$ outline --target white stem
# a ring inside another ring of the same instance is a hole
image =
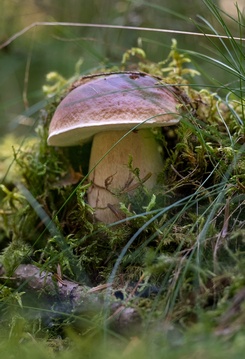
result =
[[[92,183],[88,193],[88,202],[95,210],[95,218],[105,223],[112,223],[119,219],[115,213],[118,209],[118,198],[113,194],[129,190],[138,182],[128,168],[129,156],[132,156],[133,162],[133,168],[140,168],[140,179],[147,179],[145,185],[149,190],[156,184],[157,176],[162,169],[163,163],[161,155],[158,149],[158,145],[151,130],[145,129],[131,132],[123,138],[125,131],[110,131],[97,134],[94,137],[91,153],[89,169],[90,173],[90,179]],[[117,144],[102,160],[97,166],[97,164],[106,153],[112,148],[116,142]]]

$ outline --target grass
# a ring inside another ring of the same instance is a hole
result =
[[[165,164],[159,179],[159,184],[151,194],[140,185],[133,200],[123,195],[121,207],[128,219],[111,225],[95,224],[91,219],[91,210],[86,201],[88,157],[90,147],[61,150],[47,146],[48,125],[59,100],[73,79],[68,81],[54,72],[44,89],[49,102],[40,114],[36,140],[24,138],[24,142],[13,151],[14,171],[11,162],[6,162],[1,170],[3,180],[1,185],[0,236],[2,270],[0,299],[1,309],[0,349],[8,357],[71,357],[78,356],[94,358],[107,357],[168,357],[172,358],[201,357],[218,358],[232,356],[241,358],[244,350],[244,286],[245,282],[244,263],[245,204],[244,117],[243,83],[244,79],[244,44],[233,38],[228,22],[211,1],[205,0],[213,19],[230,39],[219,38],[219,31],[204,18],[205,32],[212,32],[217,38],[209,38],[209,50],[213,51],[214,56],[179,49],[177,42],[173,41],[169,56],[160,62],[150,60],[142,48],[131,48],[122,55],[123,62],[112,66],[112,70],[129,70],[132,65],[141,71],[163,77],[167,83],[179,85],[184,97],[189,99],[180,125],[170,128],[157,136],[165,158]],[[21,264],[35,264],[43,273],[52,272],[55,278],[68,279],[73,283],[77,282],[88,288],[107,283],[113,283],[113,290],[124,296],[122,302],[114,297],[110,287],[98,294],[103,303],[95,308],[88,303],[74,307],[44,286],[38,291],[29,286],[27,278],[21,281],[14,279],[14,270]],[[112,296],[117,306],[122,303],[139,311],[142,322],[126,319],[122,326],[117,320],[111,324],[106,320],[110,315]],[[229,75],[229,83],[218,82],[193,64],[197,63],[202,58]],[[238,19],[231,20],[236,23],[239,36],[242,36],[244,19],[238,8]],[[80,158],[84,158],[81,177]],[[1,152],[3,160],[9,155]],[[205,85],[196,86],[199,81]]]

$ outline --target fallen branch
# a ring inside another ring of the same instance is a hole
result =
[[[8,277],[3,274],[0,278],[1,282],[6,284],[21,291],[25,290],[25,292],[34,293],[37,300],[44,297],[48,300],[50,308],[54,307],[55,303],[63,303],[65,308],[69,308],[69,313],[88,313],[92,311],[100,312],[104,312],[107,324],[113,327],[113,330],[120,332],[130,329],[135,326],[139,328],[141,320],[139,313],[134,307],[126,306],[126,302],[116,298],[114,291],[110,284],[102,285],[92,288],[80,284],[66,279],[61,279],[49,272],[43,271],[34,265],[28,264],[23,264],[16,269],[11,277]],[[116,292],[118,293],[118,288]]]

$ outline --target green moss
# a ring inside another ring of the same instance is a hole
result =
[[[48,88],[48,92],[58,91],[56,101],[50,104],[40,115],[36,141],[25,148],[14,151],[15,164],[18,169],[18,180],[5,181],[1,188],[0,228],[2,252],[1,261],[7,274],[11,274],[18,264],[28,261],[35,263],[47,270],[56,272],[58,265],[69,278],[94,285],[104,282],[114,273],[115,286],[127,287],[127,283],[141,281],[143,285],[154,285],[158,289],[156,294],[144,301],[135,301],[149,322],[157,318],[171,318],[182,327],[188,326],[196,321],[197,310],[217,310],[226,298],[239,291],[244,283],[243,274],[239,279],[239,259],[244,251],[244,200],[245,196],[244,123],[243,105],[239,99],[223,100],[207,90],[195,90],[189,86],[189,79],[197,74],[188,57],[177,50],[177,43],[173,41],[172,49],[167,59],[158,63],[150,62],[142,49],[133,48],[125,53],[120,70],[130,70],[132,57],[140,56],[137,69],[158,76],[166,76],[163,81],[179,86],[179,94],[183,102],[183,118],[179,125],[156,133],[164,158],[164,165],[155,188],[151,192],[146,190],[138,169],[133,167],[133,159],[127,164],[138,180],[138,186],[133,197],[127,193],[118,194],[126,220],[110,225],[94,222],[93,210],[87,203],[87,190],[90,185],[87,180],[88,162],[90,147],[71,149],[47,146],[48,126],[61,96],[71,84],[56,75],[57,83]],[[18,181],[27,189],[28,196],[24,196]],[[40,206],[43,212],[39,211],[36,205]]]

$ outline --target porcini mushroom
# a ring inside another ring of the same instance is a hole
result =
[[[106,223],[111,223],[117,221],[118,199],[116,195],[122,191],[129,191],[135,187],[137,181],[127,165],[131,155],[134,168],[139,168],[140,178],[145,181],[145,185],[149,190],[156,184],[157,176],[162,169],[163,163],[152,129],[156,127],[169,126],[178,123],[180,118],[179,109],[180,100],[178,99],[172,86],[166,85],[158,78],[139,72],[121,72],[88,76],[81,79],[78,84],[59,104],[50,123],[48,144],[52,146],[72,146],[82,144],[86,141],[93,139],[89,168],[89,178],[92,184],[88,192],[88,202],[95,210],[95,218]]]

